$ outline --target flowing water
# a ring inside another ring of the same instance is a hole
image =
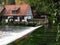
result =
[[[12,32],[13,33],[16,33],[17,31],[17,33],[21,31],[25,31],[23,30],[28,29],[32,27],[22,26],[0,26],[0,38],[3,38],[5,36],[10,36]]]
[[[30,37],[26,39],[21,41],[20,44],[17,45],[60,45],[60,41],[56,41],[56,39],[60,40],[60,39],[56,38],[57,36],[57,30],[56,26],[55,26],[50,27],[44,26],[39,28],[33,32],[32,33]]]
[[[30,37],[24,40],[20,41],[21,42],[17,45],[60,45],[60,42],[59,44],[60,40],[59,42],[56,42],[57,32],[56,26],[52,26],[51,28],[44,26],[40,28],[39,28],[33,32],[31,33]],[[0,39],[2,37],[11,35],[11,32],[16,32],[23,31],[23,30],[31,28],[32,27],[22,26],[0,26]],[[12,45],[13,45],[13,44],[12,43]]]

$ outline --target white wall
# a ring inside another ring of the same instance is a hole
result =
[[[32,19],[33,17],[32,11],[30,7],[27,11],[27,16],[24,17],[24,19],[27,23],[27,19]]]
[[[29,8],[27,14],[28,15],[24,18],[31,19],[33,18],[33,16],[31,8]]]

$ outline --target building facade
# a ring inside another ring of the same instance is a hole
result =
[[[26,21],[27,23],[27,19],[32,19],[33,17],[31,8],[29,4],[23,4],[19,5],[7,5],[6,4],[5,9],[2,14],[4,14],[2,15],[6,17],[4,18],[7,23],[9,22],[7,21]]]

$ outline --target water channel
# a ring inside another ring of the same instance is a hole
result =
[[[32,27],[22,26],[0,26],[0,38],[3,38],[5,36],[10,36],[12,32],[13,33],[18,33],[25,30],[26,29],[28,29]]]

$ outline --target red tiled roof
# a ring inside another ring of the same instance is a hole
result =
[[[21,5],[6,5],[5,8],[6,8],[4,12],[4,16],[26,16],[29,8],[30,8],[30,5],[28,4],[23,4]],[[17,14],[12,14],[12,10],[16,9],[14,8],[20,8],[19,13]]]

